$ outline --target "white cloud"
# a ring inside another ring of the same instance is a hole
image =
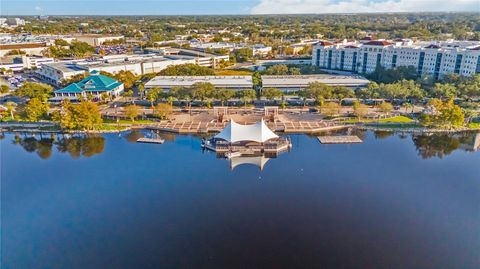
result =
[[[44,9],[39,6],[35,6],[34,10],[35,8],[35,12],[36,10],[37,12],[44,11],[42,10]]]
[[[358,13],[381,12],[401,12],[440,11],[465,11],[480,12],[480,0],[385,0],[381,1],[361,0],[340,0],[336,1],[328,0],[260,0],[260,2],[249,11],[253,14],[300,14],[323,13]]]

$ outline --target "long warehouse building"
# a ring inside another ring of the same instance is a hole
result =
[[[165,91],[170,91],[174,87],[190,87],[196,83],[209,83],[213,84],[217,88],[222,88],[236,90],[248,90],[253,89],[253,82],[251,76],[157,76],[145,84],[145,88],[146,90],[158,87]]]
[[[282,91],[287,92],[293,92],[297,91],[302,90],[308,87],[310,83],[314,82],[318,82],[332,86],[342,86],[354,89],[362,88],[367,86],[370,82],[369,80],[361,76],[355,75],[343,75],[321,74],[316,75],[279,75],[275,76],[267,75],[261,76],[262,80],[263,88],[276,88]]]

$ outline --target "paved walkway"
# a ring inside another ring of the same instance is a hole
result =
[[[198,133],[219,132],[225,128],[228,122],[204,122],[200,121],[176,122],[169,122],[165,121],[160,123],[143,125],[137,126],[152,129],[180,133]],[[271,130],[279,132],[292,133],[311,133],[345,128],[347,126],[332,122],[322,121],[309,122],[303,121],[298,122],[270,122],[266,123]],[[242,124],[252,124],[256,122],[242,122]]]

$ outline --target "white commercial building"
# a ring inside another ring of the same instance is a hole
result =
[[[190,87],[196,83],[209,83],[213,84],[216,88],[220,88],[236,90],[251,90],[253,86],[252,76],[157,76],[145,84],[145,89],[160,88],[165,91],[170,91],[174,87]]]
[[[350,88],[355,89],[362,88],[368,85],[370,81],[361,76],[349,75],[340,75],[322,74],[317,75],[287,75],[273,76],[267,75],[261,76],[262,80],[262,84],[263,88],[276,88],[282,91],[287,92],[293,92],[297,91],[302,90],[308,87],[310,83],[319,82],[331,86],[341,86]]]
[[[11,61],[6,61],[5,62],[3,58],[0,58],[0,69],[10,70],[15,72],[19,72],[24,70],[25,69],[35,69],[39,68],[44,64],[51,63],[55,62],[53,58],[43,57],[34,57],[22,55],[21,57],[10,57],[7,59]]]
[[[253,56],[257,56],[257,55],[261,56],[265,56],[272,52],[272,47],[268,46],[265,46],[261,44],[259,44],[251,46]]]
[[[15,18],[9,17],[11,18],[0,18],[0,27],[15,27],[19,26],[24,25],[26,24],[25,20],[19,18]]]
[[[125,39],[123,35],[114,35],[116,36],[102,35],[90,34],[88,35],[82,35],[72,36],[77,40],[83,42],[85,42],[92,46],[99,46],[108,41],[121,40]]]
[[[46,43],[11,43],[9,44],[0,44],[0,57],[3,57],[9,54],[11,54],[19,51],[23,53],[23,52],[27,55],[31,55],[42,56],[44,51],[50,46]]]
[[[445,75],[453,73],[465,76],[469,76],[480,72],[480,42],[470,41],[448,41],[416,42],[406,39],[399,39],[394,41],[378,40],[346,41],[338,43],[323,41],[314,46],[312,56],[312,64],[321,68],[331,70],[337,70],[361,73],[373,73],[378,65],[388,69],[403,66],[407,67],[411,66],[415,68],[418,74],[432,76],[436,79],[440,78]]]
[[[44,64],[36,73],[38,77],[49,83],[60,85],[64,81],[78,74],[95,71],[102,71],[114,74],[123,71],[129,71],[136,75],[140,75],[159,72],[171,65],[189,64],[195,64],[195,59],[177,59],[165,57],[148,55],[116,55],[114,56],[109,56],[93,61],[75,61],[59,62],[48,64]]]
[[[147,48],[146,51],[152,53],[158,53],[162,55],[169,56],[173,56],[170,58],[185,59],[189,59],[194,60],[197,65],[205,67],[216,68],[223,62],[228,62],[230,59],[228,55],[221,55],[217,54],[209,53],[199,50],[187,49],[181,48],[161,47],[163,48]]]

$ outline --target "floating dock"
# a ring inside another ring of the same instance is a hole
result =
[[[362,143],[363,141],[357,136],[319,136],[318,138],[321,144],[345,144]]]
[[[163,144],[165,140],[160,138],[140,138],[135,142],[142,143],[150,143],[159,144]]]

